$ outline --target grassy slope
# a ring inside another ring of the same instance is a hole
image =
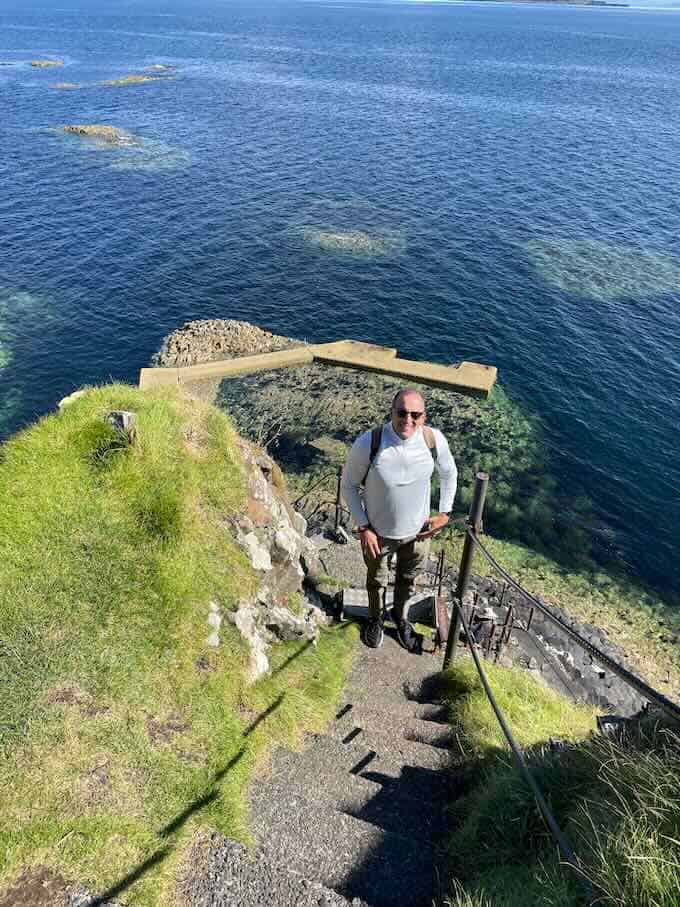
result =
[[[304,728],[319,726],[339,694],[352,632],[326,633],[317,648],[280,647],[273,676],[247,689],[242,678],[247,656],[236,630],[224,623],[220,649],[206,647],[208,604],[213,600],[227,610],[257,585],[247,560],[231,540],[223,521],[245,502],[244,479],[229,419],[215,410],[180,397],[175,390],[148,395],[121,385],[93,390],[59,414],[48,417],[4,446],[0,452],[0,701],[0,886],[25,866],[44,864],[101,892],[146,860],[164,857],[119,899],[133,904],[171,904],[175,868],[197,823],[206,823],[230,835],[248,839],[243,792],[255,766],[274,741],[294,743]],[[138,413],[139,439],[133,447],[121,447],[102,416],[109,409],[131,409]],[[182,817],[172,832],[158,833],[177,816]]]
[[[680,631],[680,612],[677,607],[666,605],[657,597],[626,579],[589,567],[569,569],[521,545],[485,536],[484,543],[494,557],[528,591],[558,605],[575,618],[605,628],[614,642],[621,646],[631,667],[666,695],[680,699],[680,647],[677,642]],[[456,529],[445,543],[448,562],[459,564],[464,535]],[[476,553],[472,570],[479,575],[492,575],[490,567],[481,554]]]
[[[602,903],[622,907],[675,907],[680,901],[680,737],[677,730],[648,725],[622,742],[588,734],[593,725],[593,711],[569,704],[524,673],[484,665],[495,694],[561,827],[567,834],[596,890],[608,893]],[[554,845],[529,793],[519,776],[470,660],[463,660],[446,677],[451,719],[470,756],[464,780],[465,795],[455,803],[452,819],[455,830],[450,841],[450,862],[454,888],[448,907],[523,907],[530,904],[575,907],[585,902],[570,872],[559,866]],[[566,751],[553,753],[545,745],[551,735],[572,741]]]

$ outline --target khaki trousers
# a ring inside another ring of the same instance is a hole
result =
[[[415,540],[383,539],[380,555],[375,559],[369,552],[364,551],[363,555],[367,570],[366,588],[368,593],[369,607],[369,618],[378,620],[382,614],[383,597],[388,583],[388,559],[391,554],[396,554],[396,574],[393,611],[396,620],[407,619],[408,615],[405,611],[406,602],[413,594],[416,576],[421,569],[429,553],[430,539],[419,541]]]

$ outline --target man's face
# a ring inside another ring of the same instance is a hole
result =
[[[409,393],[399,397],[393,407],[391,420],[394,431],[403,441],[413,436],[418,428],[425,423],[425,411],[424,402],[419,394]],[[414,418],[414,412],[418,418]]]

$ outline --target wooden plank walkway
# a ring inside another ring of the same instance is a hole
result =
[[[319,362],[329,365],[367,371],[400,378],[406,383],[421,383],[472,396],[487,398],[497,378],[497,367],[469,362],[462,362],[454,366],[398,358],[396,349],[350,340],[342,340],[333,343],[310,345],[256,355],[216,361],[180,368],[145,368],[140,371],[139,387],[144,389],[166,384],[184,383],[208,379],[224,379],[266,370],[293,367]]]

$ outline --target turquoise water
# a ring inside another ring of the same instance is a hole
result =
[[[284,2],[44,2],[0,5],[0,432],[5,435],[50,410],[58,399],[85,382],[136,378],[165,335],[188,318],[245,318],[281,333],[322,341],[348,336],[397,346],[404,356],[496,363],[509,393],[543,421],[563,491],[593,499],[603,552],[668,591],[680,591],[674,556],[680,521],[680,212],[678,98],[680,91],[680,13],[666,10],[585,9],[546,5]],[[111,123],[136,137],[121,149],[65,135],[58,127],[72,123]],[[108,87],[104,81],[142,72],[163,77],[140,86]],[[63,68],[33,69],[28,60],[63,58]],[[370,241],[334,244],[327,236],[356,233]],[[58,81],[80,86],[55,90]]]

